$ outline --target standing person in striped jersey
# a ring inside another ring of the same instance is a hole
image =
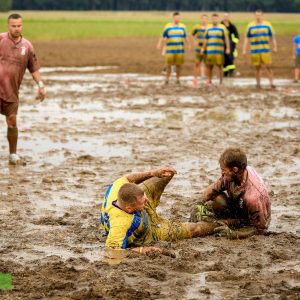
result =
[[[166,62],[167,66],[165,84],[168,84],[171,72],[172,65],[176,65],[176,81],[179,85],[180,81],[180,78],[182,66],[184,62],[184,46],[185,42],[190,46],[187,36],[186,26],[180,22],[180,12],[173,12],[173,22],[166,25],[164,29],[163,33],[158,43],[157,47],[160,51],[163,43],[164,43],[166,47]]]
[[[271,51],[271,40],[273,45],[273,52],[276,53],[277,51],[277,44],[276,40],[272,26],[269,22],[263,20],[263,14],[261,10],[255,10],[255,21],[249,23],[247,27],[243,50],[243,55],[246,55],[246,51],[249,43],[250,43],[251,63],[255,66],[256,84],[257,88],[261,88],[261,67],[264,66],[267,72],[271,88],[275,88],[273,81],[273,73],[271,67],[272,62]]]
[[[200,23],[195,25],[191,33],[191,38],[193,38],[195,43],[195,62],[194,75],[193,86],[197,88],[197,79],[201,72],[201,76],[204,77],[205,75],[205,65],[200,63],[204,62],[204,53],[201,52],[202,47],[205,36],[205,33],[208,27],[209,27],[208,22],[208,16],[204,13],[201,18],[201,22]],[[202,69],[201,67],[202,64]]]
[[[207,79],[206,86],[209,87],[212,81],[212,76],[213,66],[216,65],[219,70],[219,82],[221,86],[223,79],[224,51],[227,55],[230,54],[230,45],[228,36],[228,32],[224,25],[219,24],[219,18],[218,14],[212,14],[212,27],[208,28],[206,32],[202,50],[202,54],[206,53],[205,59],[207,75]]]

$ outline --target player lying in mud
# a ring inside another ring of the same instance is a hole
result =
[[[215,229],[221,225],[217,222],[210,222],[202,221],[195,223],[183,223],[177,220],[169,220],[162,217],[157,214],[156,209],[160,202],[161,196],[166,186],[177,172],[172,167],[163,167],[158,169],[139,173],[132,173],[118,179],[109,186],[106,192],[101,214],[101,222],[106,232],[107,236],[106,245],[107,249],[125,249],[130,248],[134,251],[143,254],[154,251],[159,252],[163,252],[159,247],[150,246],[157,241],[174,241],[179,239],[183,239],[203,236],[214,233]]]
[[[271,206],[269,194],[263,181],[253,168],[247,165],[247,158],[245,153],[239,148],[229,148],[224,151],[219,160],[220,166],[222,173],[221,177],[214,183],[210,185],[205,189],[202,202],[197,204],[192,213],[191,218],[192,221],[209,220],[214,221],[221,219],[225,224],[214,230],[219,233],[220,236],[225,236],[229,239],[245,238],[255,234],[263,234],[269,225],[271,216]],[[226,220],[231,220],[229,224]],[[234,227],[238,230],[233,230]]]
[[[248,166],[246,155],[239,149],[229,148],[221,155],[220,164],[222,175],[218,181],[208,187],[204,193],[204,201],[196,205],[191,218],[193,222],[183,223],[177,220],[168,220],[158,215],[156,210],[165,187],[176,173],[175,169],[168,167],[164,167],[146,172],[132,173],[118,179],[109,186],[106,192],[101,214],[101,223],[107,234],[106,249],[130,249],[143,255],[152,251],[163,252],[159,247],[150,246],[157,241],[175,241],[179,239],[184,239],[203,236],[215,233],[221,236],[225,236],[230,239],[243,238],[256,234],[261,234],[267,229],[270,219],[270,199],[264,183],[252,167]],[[231,228],[240,228],[235,231]]]

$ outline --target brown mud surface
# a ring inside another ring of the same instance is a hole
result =
[[[136,73],[159,74],[164,63],[164,58],[156,48],[158,38],[151,38],[141,37],[139,38],[109,38],[88,40],[54,41],[33,42],[39,58],[43,66],[88,66],[86,65],[96,66],[100,65],[107,66],[118,66],[119,68],[113,71],[120,73]],[[277,37],[278,45],[278,53],[273,54],[273,66],[275,77],[282,78],[291,78],[293,71],[292,48],[293,35],[280,35]],[[243,37],[238,45],[239,56],[236,60],[237,69],[239,76],[244,77],[253,76],[254,72],[250,64],[249,56],[243,57],[242,53]],[[185,59],[185,63],[183,67],[183,74],[188,75],[193,73],[194,53],[192,50],[186,52]]]
[[[7,161],[6,129],[2,117],[0,153],[0,272],[10,272],[13,276],[13,290],[0,291],[0,299],[300,299],[300,198],[300,143],[300,86],[285,80],[278,80],[276,90],[269,89],[265,82],[262,90],[255,90],[253,79],[238,79],[226,82],[222,89],[215,86],[206,91],[203,81],[199,89],[191,88],[191,78],[184,77],[180,86],[172,82],[166,87],[162,85],[163,77],[137,74],[100,74],[90,69],[43,69],[49,98],[42,103],[34,104],[35,88],[28,75],[22,85],[19,118],[19,154],[27,161],[25,166],[9,167]],[[268,234],[243,240],[229,241],[214,236],[170,243],[162,243],[161,247],[174,251],[177,256],[152,255],[146,256],[132,255],[116,266],[104,258],[104,237],[99,225],[99,212],[104,192],[111,181],[131,171],[140,171],[163,165],[172,165],[178,172],[164,193],[159,212],[165,216],[187,221],[192,204],[198,198],[202,189],[219,176],[218,157],[225,148],[233,145],[242,146],[248,154],[249,162],[265,180],[272,196],[272,219]]]

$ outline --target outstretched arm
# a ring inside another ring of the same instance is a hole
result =
[[[160,168],[144,172],[139,172],[127,174],[125,177],[127,178],[129,182],[138,184],[152,177],[161,177],[159,178],[166,177],[172,177],[177,173],[175,169],[170,167],[162,167]]]

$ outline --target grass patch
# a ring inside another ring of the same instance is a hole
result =
[[[160,35],[165,24],[171,20],[171,12],[29,12],[21,12],[24,18],[24,28],[23,33],[28,39],[33,40],[83,39],[107,37],[152,37]],[[295,34],[299,31],[300,25],[300,21],[299,14],[265,14],[265,19],[271,22],[277,34]],[[232,20],[237,26],[240,33],[244,34],[245,29],[249,21],[253,20],[253,13],[232,13]],[[182,12],[182,22],[185,23],[189,31],[198,20],[202,13]],[[9,14],[0,13],[0,32],[6,31],[6,19]]]

